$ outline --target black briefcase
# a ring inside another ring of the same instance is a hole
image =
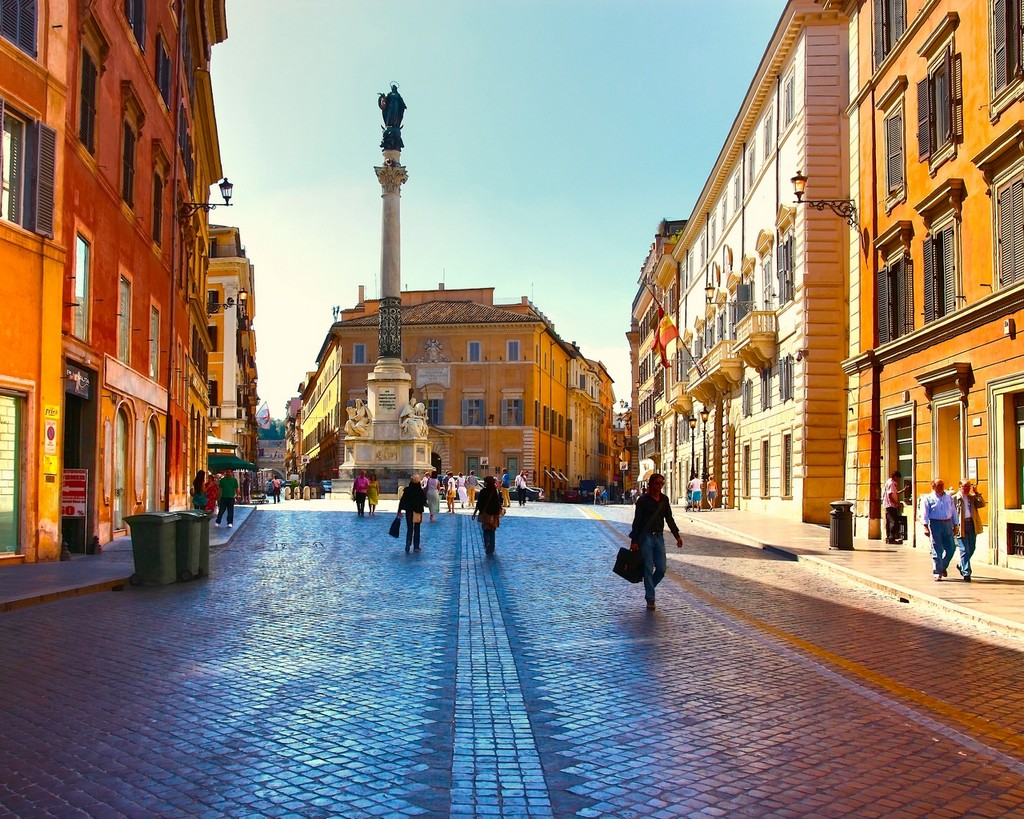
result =
[[[643,559],[640,552],[633,552],[629,548],[621,547],[618,552],[613,568],[613,572],[631,583],[640,583],[643,579]]]

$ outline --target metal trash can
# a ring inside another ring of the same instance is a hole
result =
[[[183,516],[189,516],[195,521],[194,528],[198,531],[199,539],[199,546],[196,576],[207,577],[210,573],[210,561],[209,557],[210,551],[210,520],[214,516],[202,510],[190,510],[179,513]]]
[[[853,517],[852,512],[853,502],[843,500],[829,503],[832,508],[830,514],[830,531],[829,548],[836,550],[853,550]]]
[[[170,584],[175,582],[177,576],[176,539],[176,526],[180,517],[179,513],[167,512],[148,512],[126,517],[125,521],[130,526],[135,572],[130,579],[131,585],[154,584]]]
[[[179,518],[176,524],[176,575],[178,580],[184,582],[190,581],[200,574],[200,557],[202,520],[190,511],[179,512]]]

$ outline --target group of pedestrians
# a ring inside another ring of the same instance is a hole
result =
[[[713,475],[708,475],[704,482],[696,473],[692,473],[687,489],[687,508],[691,511],[703,511],[705,500],[709,511],[714,510],[718,495],[718,485]]]
[[[216,509],[215,525],[219,527],[225,515],[228,528],[233,528],[235,502],[239,491],[239,482],[232,470],[228,469],[219,479],[212,472],[207,474],[205,470],[198,470],[192,484],[192,508],[213,514]]]
[[[443,481],[437,477],[436,471],[432,471],[424,481],[419,474],[413,474],[401,493],[396,518],[401,519],[404,511],[406,527],[405,552],[421,552],[421,526],[424,514],[429,511],[430,521],[434,521],[439,512],[439,497]],[[483,488],[478,492],[479,481],[471,470],[474,508],[472,517],[479,520],[482,527],[485,552],[492,555],[495,551],[495,533],[500,524],[500,519],[504,512],[501,494],[494,476],[486,476],[483,481]],[[468,502],[469,489],[464,479],[460,482],[455,479],[456,492],[465,491]],[[445,476],[446,493],[453,483],[452,472]],[[449,499],[449,511],[453,512],[453,503]]]
[[[946,492],[944,481],[940,477],[932,482],[932,491],[921,499],[921,516],[925,534],[930,539],[934,581],[941,581],[948,576],[948,568],[955,552],[959,550],[959,559],[956,567],[964,581],[970,582],[972,574],[971,559],[975,551],[977,535],[983,530],[979,510],[985,506],[985,500],[969,478],[961,481],[960,491],[953,495]]]
[[[376,508],[379,503],[379,496],[380,486],[375,472],[368,472],[362,469],[353,481],[352,493],[357,509],[357,516],[366,516],[366,508],[369,507],[369,516],[374,516]]]
[[[954,554],[959,553],[956,568],[964,581],[970,582],[972,575],[971,559],[976,549],[977,536],[982,532],[983,527],[979,510],[985,506],[985,500],[971,479],[961,479],[959,491],[953,494],[946,491],[945,481],[940,477],[931,482],[931,492],[920,498],[919,514],[925,536],[929,539],[933,579],[938,582],[947,577]],[[907,536],[907,520],[903,512],[905,493],[909,493],[909,485],[905,485],[900,471],[893,471],[883,488],[882,498],[885,517],[885,542],[889,544],[902,544]]]

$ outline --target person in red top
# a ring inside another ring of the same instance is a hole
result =
[[[674,520],[668,498],[662,494],[661,490],[665,482],[664,476],[656,473],[649,478],[647,492],[636,502],[634,521],[630,532],[631,550],[640,552],[644,562],[644,584],[647,609],[655,609],[655,588],[665,575],[667,564],[664,539],[664,527],[666,523],[675,536],[677,547],[682,547],[682,539],[678,528]]]
[[[369,482],[365,470],[362,470],[355,479],[353,485],[353,494],[357,507],[357,516],[364,516],[365,512],[365,505],[369,486]]]

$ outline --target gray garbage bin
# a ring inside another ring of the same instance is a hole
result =
[[[210,520],[214,516],[202,510],[190,510],[179,513],[183,516],[187,516],[193,519],[195,528],[199,536],[198,547],[197,576],[206,577],[210,575],[210,531]]]
[[[853,519],[852,512],[853,502],[843,500],[829,503],[832,508],[830,514],[830,533],[829,548],[836,550],[853,550]]]
[[[176,575],[178,580],[184,582],[190,581],[200,574],[200,556],[202,520],[190,510],[179,513],[179,518],[176,524]]]
[[[176,538],[176,525],[180,517],[179,513],[154,511],[126,517],[125,520],[130,528],[135,571],[130,580],[133,585],[174,583],[177,577]]]

